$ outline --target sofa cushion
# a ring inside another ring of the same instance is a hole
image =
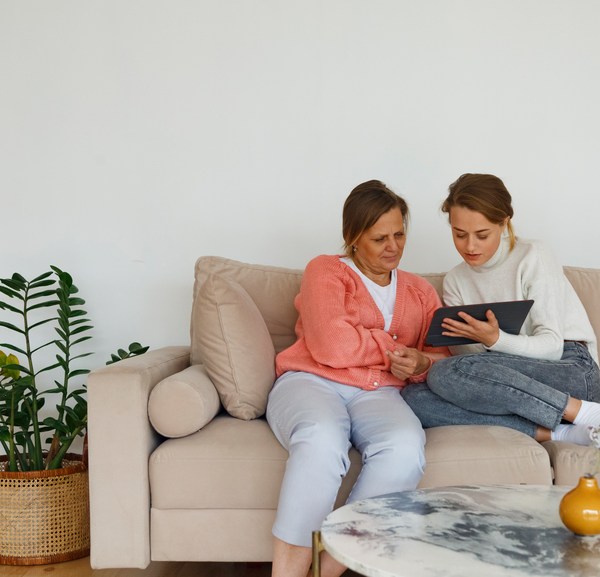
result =
[[[148,413],[150,421],[157,432],[166,437],[179,437],[188,435],[197,431],[209,422],[219,411],[221,407],[218,394],[203,365],[193,365],[182,371],[168,377],[157,384],[150,393],[148,404]]]
[[[213,274],[209,276],[197,294],[192,311],[193,324],[201,329],[194,332],[194,343],[192,353],[192,364],[202,362],[214,384],[223,405],[230,415],[241,419],[248,420],[264,415],[268,396],[275,378],[275,350],[263,318],[251,297],[241,285],[222,276]]]
[[[592,447],[557,441],[548,441],[541,444],[549,454],[554,473],[554,483],[557,485],[564,485],[575,486],[581,476],[595,471],[597,465],[596,461],[597,455],[596,449]],[[598,473],[597,477],[600,482],[600,473]]]
[[[161,444],[150,457],[149,467],[153,509],[222,509],[226,510],[245,509],[251,510],[276,509],[288,454],[276,439],[265,418],[244,421],[220,414],[201,430],[185,438],[168,440]],[[361,461],[358,453],[353,447],[350,452],[351,466],[341,488],[336,506],[341,506],[347,498],[361,470]]]
[[[170,439],[162,443],[150,457],[149,468],[153,508],[170,509],[275,509],[288,455],[286,450],[279,444],[264,418],[245,421],[225,415],[219,415],[198,432],[180,439]]]
[[[578,295],[586,311],[591,324],[597,337],[598,345],[598,353],[600,357],[600,307],[596,304],[600,302],[600,270],[596,269],[565,266],[564,271],[566,276]]]
[[[300,288],[303,270],[264,265],[250,264],[215,256],[205,256],[198,259],[195,266],[195,280],[193,292],[194,302],[210,275],[215,274],[240,284],[250,296],[261,313],[273,342],[276,352],[279,352],[292,344],[296,340],[295,325],[298,315],[294,305],[294,299]],[[194,344],[196,340],[196,333],[203,328],[196,326],[192,317],[191,330],[192,359],[195,355]]]
[[[276,509],[287,458],[287,451],[279,444],[264,418],[246,422],[220,414],[201,430],[185,438],[167,440],[158,447],[151,456],[149,465],[153,509]],[[551,471],[548,454],[541,445],[523,433],[508,428],[489,426],[444,426],[426,430],[426,470],[419,487],[428,487],[473,484],[552,484]],[[353,447],[350,452],[351,467],[341,487],[336,506],[343,504],[359,474],[361,462],[359,454]]]
[[[547,453],[541,445],[532,438],[518,431],[505,427],[477,425],[452,425],[431,428],[426,430],[426,466],[424,475],[419,485],[420,488],[468,484],[552,484],[551,466]]]

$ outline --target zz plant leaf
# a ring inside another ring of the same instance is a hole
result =
[[[144,354],[150,348],[147,346],[142,346],[139,342],[134,342],[129,345],[127,352],[123,349],[118,349],[117,353],[111,354],[111,359],[105,363],[109,365],[122,360],[136,356]]]
[[[9,278],[0,278],[0,333],[13,335],[11,342],[0,342],[0,444],[7,456],[7,469],[11,471],[24,471],[60,468],[69,449],[76,438],[86,434],[87,424],[86,376],[90,370],[80,366],[81,359],[93,354],[84,349],[93,327],[84,308],[85,300],[81,297],[71,275],[52,265],[49,270],[30,281],[16,272]],[[149,349],[134,341],[126,351],[120,348],[117,355],[113,354],[108,364],[145,353]],[[55,414],[42,419],[41,410],[49,399],[58,400]],[[42,378],[48,376],[54,386],[42,388]]]
[[[17,272],[10,278],[0,279],[0,308],[3,312],[0,324],[4,332],[13,335],[13,341],[0,343],[0,348],[9,351],[0,353],[0,429],[2,433],[0,443],[7,454],[9,471],[23,471],[59,468],[65,455],[75,439],[85,433],[87,422],[87,411],[81,413],[75,420],[70,413],[71,389],[75,380],[88,373],[88,369],[73,366],[73,362],[92,353],[86,352],[74,354],[77,347],[91,337],[83,334],[91,330],[92,326],[83,307],[86,301],[76,296],[78,291],[70,274],[52,265],[50,270],[29,281]],[[59,395],[55,416],[42,419],[40,413],[49,395]],[[58,374],[54,388],[45,390],[41,388],[43,373]],[[53,348],[57,349],[56,362],[48,359],[47,351]],[[85,389],[85,383],[77,383],[78,390]],[[50,450],[45,450],[44,444],[50,440]],[[44,433],[50,433],[51,439],[46,440]]]

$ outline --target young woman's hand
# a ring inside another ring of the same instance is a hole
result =
[[[459,321],[447,318],[443,320],[442,325],[444,332],[441,333],[445,336],[469,338],[474,341],[481,343],[487,347],[493,346],[499,338],[499,324],[493,312],[489,309],[486,313],[487,321],[482,321],[478,320],[466,313],[461,311],[458,314],[464,321]]]

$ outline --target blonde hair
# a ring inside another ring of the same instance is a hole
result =
[[[515,247],[516,237],[511,222],[514,212],[512,206],[512,197],[501,179],[491,174],[477,174],[467,173],[462,175],[453,183],[449,187],[449,193],[442,205],[441,210],[449,214],[452,207],[460,206],[480,213],[492,223],[500,225],[506,222],[507,230],[510,241],[510,251]]]

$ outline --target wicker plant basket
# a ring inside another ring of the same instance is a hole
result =
[[[11,565],[40,565],[67,561],[87,556],[90,548],[88,477],[87,468],[81,460],[81,456],[69,455],[64,468],[51,471],[5,472],[6,457],[0,458],[0,564]]]

